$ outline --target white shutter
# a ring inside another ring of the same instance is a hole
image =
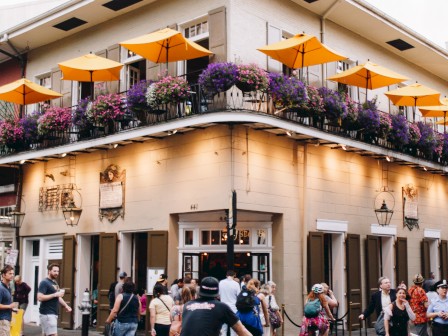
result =
[[[271,24],[267,23],[267,44],[270,44],[281,41],[282,37],[282,32],[280,28],[271,25]],[[270,72],[274,72],[281,73],[282,71],[282,63],[273,59],[272,58],[267,56],[267,70]]]

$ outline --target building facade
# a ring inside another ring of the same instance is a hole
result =
[[[289,315],[300,321],[304,299],[313,282],[328,282],[340,302],[339,317],[348,312],[349,327],[356,329],[359,315],[380,275],[388,276],[395,286],[401,281],[409,283],[415,273],[435,271],[436,278],[448,277],[448,231],[444,225],[448,193],[444,166],[336,134],[270,111],[266,101],[249,99],[233,88],[233,93],[223,97],[226,108],[179,118],[157,119],[150,125],[52,147],[4,155],[0,160],[3,166],[19,165],[23,173],[23,199],[26,204],[26,217],[20,231],[20,262],[24,281],[33,285],[32,300],[25,321],[38,321],[37,283],[46,276],[46,265],[54,260],[61,263],[61,282],[66,291],[66,301],[74,307],[79,306],[84,290],[99,289],[99,328],[108,314],[107,290],[120,271],[126,271],[142,289],[150,286],[155,273],[166,272],[170,281],[188,274],[198,279],[210,274],[222,279],[226,268],[226,212],[231,192],[236,190],[238,212],[235,245],[235,267],[239,274],[250,274],[264,282],[272,279],[278,286],[277,301],[283,304]],[[348,61],[310,67],[305,73],[308,83],[337,89],[337,85],[325,79],[341,70],[370,59],[442,92],[448,78],[447,70],[435,71],[436,65],[442,69],[448,62],[448,53],[358,0],[342,1],[320,0],[310,4],[303,1],[254,1],[222,0],[144,1],[112,12],[105,1],[74,2],[61,10],[36,19],[24,28],[9,32],[9,39],[20,47],[26,41],[36,39],[27,53],[26,76],[64,94],[52,103],[71,107],[88,94],[85,84],[63,80],[57,63],[91,52],[124,63],[120,81],[99,85],[99,90],[125,91],[138,80],[155,78],[165,67],[148,61],[119,46],[119,42],[168,26],[172,27],[214,52],[210,59],[169,63],[168,72],[195,80],[195,72],[206,67],[209,62],[226,61],[258,64],[270,71],[284,71],[281,65],[255,49],[303,31],[320,37],[328,46],[349,57]],[[82,200],[82,214],[78,226],[66,226],[62,214],[61,196],[76,185],[78,201]],[[394,205],[394,212],[390,226],[378,226],[374,211],[379,193],[386,191]],[[419,228],[410,229],[404,223],[405,197],[418,194],[411,204],[418,210]],[[392,113],[399,112],[382,93],[395,86],[368,92],[369,98],[377,94],[380,110]],[[81,324],[81,312],[75,309],[72,314],[62,313],[61,326],[73,329]],[[55,30],[54,26],[72,17],[83,19],[86,23],[65,32]],[[414,45],[409,51],[399,51],[385,42],[401,38]],[[366,99],[365,90],[349,87],[350,95],[361,102]],[[286,323],[287,332],[297,332],[291,324]]]

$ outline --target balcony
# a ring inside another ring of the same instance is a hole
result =
[[[448,174],[447,162],[434,152],[426,152],[412,146],[398,146],[384,138],[370,135],[362,129],[352,129],[340,121],[331,121],[323,116],[318,117],[305,114],[299,110],[290,108],[276,109],[268,93],[256,92],[245,93],[234,87],[211,98],[207,97],[199,85],[192,85],[187,102],[176,104],[164,104],[151,109],[126,109],[125,94],[122,95],[125,112],[119,119],[104,125],[93,125],[89,128],[81,130],[78,126],[72,124],[67,132],[52,132],[37,141],[26,146],[8,147],[3,144],[0,148],[0,164],[17,164],[27,162],[36,162],[63,157],[68,153],[75,155],[100,150],[104,150],[132,143],[164,138],[175,133],[179,134],[220,124],[243,124],[256,130],[271,132],[279,136],[288,137],[300,143],[324,146],[378,159],[391,161],[430,173],[443,175]]]

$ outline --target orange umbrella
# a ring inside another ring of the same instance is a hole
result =
[[[441,122],[436,123],[438,124],[443,124],[444,126],[444,132],[446,132],[446,115],[448,111],[448,98],[444,98],[442,99],[441,100],[441,105],[433,106],[423,106],[419,107],[419,111],[421,112],[423,117],[442,117],[445,119]]]
[[[297,34],[291,38],[262,47],[257,49],[274,59],[279,61],[292,69],[301,68],[319,64],[347,59],[348,58],[337,53],[319,41],[315,36],[304,34]]]
[[[29,80],[24,78],[12,82],[4,85],[0,87],[0,100],[23,105],[36,103],[60,97],[63,95],[59,93],[44,87]]]
[[[366,89],[366,101],[367,99],[367,89],[371,90],[409,80],[410,79],[384,67],[383,67],[369,61],[364,64],[359,65],[328,78],[329,80],[338,82],[344,84],[361,87]]]
[[[415,112],[416,106],[423,106],[440,105],[440,93],[435,90],[418,83],[415,83],[410,85],[397,89],[386,92],[385,94],[392,102],[394,104],[398,106],[414,106],[413,118],[415,121]]]
[[[193,59],[213,54],[212,52],[194,42],[187,39],[178,31],[168,28],[166,28],[155,32],[131,39],[120,43],[120,45],[153,62],[158,63],[166,63],[176,61]]]

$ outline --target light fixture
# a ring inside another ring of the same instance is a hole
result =
[[[386,160],[389,162],[391,162],[391,158],[388,156],[386,156]]]
[[[378,223],[380,226],[384,226],[389,225],[394,211],[388,208],[385,200],[384,198],[381,207],[377,209],[375,209],[375,213],[377,218]]]
[[[63,158],[67,156],[67,153],[62,153],[61,156]]]
[[[120,144],[116,143],[112,145],[114,146],[113,147],[114,149],[118,147],[119,145]]]
[[[427,171],[427,169],[424,165],[423,167],[424,171]]]
[[[25,215],[25,211],[21,211],[21,203],[23,203],[25,209],[25,204],[24,199],[20,198],[19,202],[21,202],[16,205],[16,208],[7,214],[8,219],[10,224],[12,228],[19,228],[22,226]]]
[[[286,130],[285,132],[287,136],[292,137],[293,133],[293,132]]]
[[[21,160],[19,163],[22,165],[27,162],[25,161],[27,160]]]
[[[313,145],[316,147],[320,146],[320,140],[316,140],[318,141]]]
[[[74,197],[77,193],[77,195],[79,199],[82,204],[82,200],[81,195],[74,185],[73,185],[71,189],[67,191],[67,199],[68,197],[67,203],[65,203],[62,209],[62,211],[65,221],[68,226],[77,226],[82,212],[82,208],[76,206]]]
[[[342,144],[341,143],[341,147],[345,152],[347,150],[346,145]]]
[[[175,130],[169,131],[166,133],[170,136],[175,134],[179,131],[177,129],[173,129]]]

